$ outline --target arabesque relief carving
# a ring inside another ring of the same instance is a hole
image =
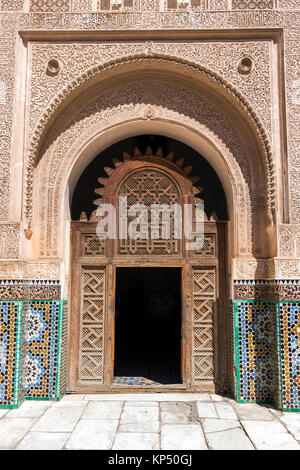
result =
[[[275,194],[274,177],[271,148],[269,144],[267,136],[256,114],[253,109],[238,91],[227,82],[222,79],[216,74],[205,69],[189,63],[183,62],[182,64],[186,69],[191,68],[191,73],[199,72],[206,80],[212,78],[215,87],[216,83],[229,92],[229,95],[238,108],[246,110],[253,124],[256,128],[265,153],[265,160],[266,172],[265,181],[268,193],[268,217],[272,219],[275,213]],[[89,78],[112,68],[113,63],[109,63],[104,66],[101,65],[87,72],[80,77],[78,81],[74,81],[67,87],[62,90],[58,96],[53,100],[35,128],[35,132],[32,141],[31,149],[29,155],[27,178],[26,215],[31,220],[32,188],[33,171],[34,161],[37,156],[39,145],[43,130],[60,103],[75,87],[83,83]],[[152,55],[150,56],[144,56],[130,57],[116,61],[115,65],[119,67],[121,63],[127,66],[136,63],[153,61],[155,66],[155,61],[166,62],[165,68],[170,64],[171,67],[175,59],[162,56]],[[181,110],[189,98],[187,97],[179,102],[175,95],[169,99],[178,101],[177,108]],[[143,102],[149,90],[147,88],[141,98],[141,102]],[[231,146],[237,145],[238,139],[236,138],[231,141]],[[186,112],[190,115],[190,109]],[[244,167],[248,166],[245,161]],[[177,65],[179,61],[174,62]]]
[[[229,115],[223,116],[221,111],[203,97],[191,90],[168,83],[152,80],[148,83],[143,80],[116,87],[112,91],[96,97],[91,97],[91,102],[85,102],[83,107],[67,120],[65,118],[57,136],[49,144],[39,166],[41,171],[40,182],[43,188],[48,188],[47,195],[41,200],[39,213],[43,215],[40,235],[42,256],[56,256],[59,243],[59,228],[60,224],[58,216],[61,206],[63,182],[75,161],[82,145],[107,127],[134,119],[145,119],[145,115],[151,107],[152,112],[150,119],[156,116],[163,120],[180,123],[187,126],[208,137],[217,145],[225,159],[236,185],[237,197],[241,212],[248,215],[241,218],[239,224],[240,250],[246,254],[251,248],[253,243],[252,218],[256,217],[252,199],[254,200],[255,185],[259,180],[251,177],[251,172],[258,174],[259,166],[254,163],[250,148],[243,145],[239,135],[235,130]],[[36,185],[36,192],[40,191]]]

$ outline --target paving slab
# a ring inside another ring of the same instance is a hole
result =
[[[7,414],[9,410],[7,409],[0,409],[0,419],[6,415]]]
[[[236,403],[233,405],[238,415],[241,420],[260,420],[271,421],[275,419],[273,415],[267,408],[254,404],[244,404]]]
[[[198,415],[200,418],[218,418],[218,417],[215,406],[213,403],[205,403],[197,401],[197,405]]]
[[[296,413],[288,412],[290,413],[285,412],[282,416],[279,417],[280,421],[285,425],[289,432],[293,435],[296,440],[300,441],[300,413]]]
[[[156,407],[156,409],[159,405],[159,402],[157,401],[125,401],[125,406],[128,407],[143,407],[147,406],[152,407]]]
[[[35,418],[7,418],[5,417],[1,419],[0,430],[0,449],[13,449],[31,428],[35,421]]]
[[[74,430],[75,426],[82,414],[84,410],[87,405],[87,402],[64,402],[66,403],[53,404],[36,423],[31,431],[50,432],[71,432]]]
[[[161,420],[162,424],[185,424],[189,423],[189,417],[184,414],[185,413],[179,412],[175,412],[161,411]]]
[[[48,408],[52,405],[52,401],[33,401],[29,400],[31,401],[25,401],[19,408],[10,410],[8,414],[7,413],[7,418],[28,417],[38,418],[43,415]]]
[[[81,417],[83,419],[119,419],[120,417],[123,406],[123,402],[89,402],[83,413]]]
[[[241,428],[236,428],[217,432],[207,433],[206,438],[210,449],[215,450],[251,450],[255,448],[245,433]]]
[[[167,424],[161,426],[161,450],[206,450],[207,447],[203,432],[200,424],[176,425],[178,424]]]
[[[204,433],[217,432],[241,427],[239,422],[238,420],[220,419],[214,419],[204,418],[206,419],[201,419],[201,422],[203,427]]]
[[[217,402],[215,403],[215,407],[218,417],[221,419],[226,419],[233,420],[237,419],[237,416],[233,408],[230,403],[222,402]]]
[[[123,410],[121,416],[120,424],[135,423],[140,422],[144,422],[159,421],[159,408],[153,407],[133,407],[125,405]]]
[[[61,400],[62,402],[69,401],[79,401],[86,400],[86,396],[88,395],[82,394],[67,394],[66,396],[65,394]]]
[[[247,433],[249,437],[255,446],[259,450],[300,450],[300,445],[281,423],[277,421],[272,422],[252,421],[243,421],[241,422]]]
[[[140,433],[136,433],[132,432],[128,433],[124,432],[118,432],[115,439],[112,449],[115,450],[160,450],[159,441],[159,434],[157,433],[144,432]]]
[[[192,410],[191,405],[181,402],[160,402],[161,414],[161,422],[164,424],[187,424],[191,418]]]
[[[70,438],[65,445],[65,449],[74,450],[106,450],[111,449],[118,425],[118,420],[97,420],[83,419],[79,421]]]
[[[70,433],[59,433],[29,432],[22,440],[16,448],[18,450],[62,450],[68,438],[70,437]]]
[[[143,433],[145,432],[154,433],[158,433],[160,430],[160,422],[158,421],[148,421],[146,422],[141,422],[122,424],[119,425],[118,432],[139,432]]]
[[[166,401],[170,402],[175,401],[181,401],[185,402],[189,401],[210,401],[210,394],[192,393],[179,393],[131,393],[127,394],[123,393],[103,394],[87,394],[84,396],[84,400],[93,401]]]

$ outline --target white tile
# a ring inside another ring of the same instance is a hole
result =
[[[200,424],[177,425],[175,424],[167,424],[161,426],[161,450],[203,450],[207,449],[205,440]]]
[[[89,402],[87,407],[81,417],[83,419],[119,419],[120,417],[123,406],[123,402]]]
[[[242,421],[242,424],[251,440],[257,449],[262,450],[291,450],[296,449],[300,450],[300,446],[290,433],[289,434],[284,426],[280,422],[276,421],[272,422],[252,421]]]
[[[33,401],[29,400],[31,401],[25,401],[19,408],[10,410],[8,414],[7,415],[8,418],[27,417],[33,417],[37,418],[44,414],[47,409],[51,406],[52,402],[50,401]]]
[[[148,421],[146,422],[141,422],[122,424],[119,425],[118,432],[144,432],[155,433],[159,432],[160,428],[160,422],[158,421]]]
[[[280,421],[286,426],[289,431],[293,435],[295,439],[300,441],[300,413],[296,413],[288,412],[290,413],[285,412],[282,417],[281,415],[280,417]]]
[[[217,418],[218,416],[215,407],[213,403],[205,403],[197,401],[197,405],[198,415],[200,418]]]
[[[214,432],[223,431],[240,427],[240,424],[238,420],[220,419],[214,419],[204,418],[206,419],[201,419],[201,423],[202,423],[205,434],[207,433]]]
[[[6,409],[0,409],[0,418],[4,417],[8,412],[10,410]]]
[[[155,407],[131,407],[125,406],[122,413],[120,422],[121,424],[141,422],[158,421],[159,419],[159,409]]]
[[[118,432],[115,439],[114,444],[112,449],[115,450],[159,450],[159,434],[155,433],[146,432],[142,433],[134,433],[132,432],[128,433],[122,432]]]
[[[87,406],[87,402],[67,402],[56,404],[49,408],[41,418],[37,422],[31,431],[50,432],[72,432],[76,424],[81,416],[83,412],[85,407]]]
[[[252,444],[244,432],[241,428],[237,428],[213,433],[207,433],[206,438],[210,449],[215,450],[250,450],[254,449]]]
[[[118,424],[118,420],[95,420],[89,419],[87,420],[80,420],[65,446],[66,449],[81,450],[104,450],[111,449],[117,428]]]
[[[66,442],[70,435],[69,433],[49,433],[33,432],[29,432],[23,439],[20,443],[15,449],[22,450],[62,450]]]
[[[31,418],[18,418],[10,419],[5,417],[0,420],[0,449],[10,449],[14,448],[29,430],[35,421],[35,419]]]
[[[234,406],[236,412],[241,420],[267,420],[271,421],[275,419],[274,417],[267,408],[254,404],[247,404],[235,403]]]
[[[237,419],[236,413],[230,403],[222,402],[224,403],[216,402],[215,405],[216,410],[219,418],[224,419],[234,420]]]

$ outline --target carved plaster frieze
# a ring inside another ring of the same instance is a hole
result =
[[[23,30],[89,30],[93,31],[106,30],[141,30],[164,29],[218,29],[271,28],[296,28],[300,22],[300,11],[278,10],[250,10],[244,11],[236,10],[234,11],[171,11],[159,12],[155,11],[127,12],[118,13],[112,12],[67,14],[65,13],[57,13],[21,14],[19,17],[19,28]]]
[[[274,260],[266,259],[251,259],[235,258],[233,261],[233,266],[234,278],[238,280],[249,279],[249,280],[256,279],[275,279],[275,273]]]
[[[275,259],[275,271],[276,279],[300,279],[300,260],[299,258],[297,259]]]
[[[32,280],[32,279],[43,280],[56,280],[60,278],[61,267],[60,263],[56,263],[40,262],[34,263],[18,261],[13,261],[9,262],[0,262],[0,279],[13,280],[27,279]]]
[[[30,0],[30,12],[66,12],[71,11],[71,0]]]
[[[234,261],[234,277],[238,280],[250,280],[254,279],[263,280],[265,279],[300,280],[300,259],[282,259],[278,258],[262,260],[262,259],[236,259]]]

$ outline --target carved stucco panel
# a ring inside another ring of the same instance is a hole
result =
[[[8,216],[9,189],[11,158],[9,153],[0,153],[0,221],[7,220]]]
[[[281,280],[286,279],[286,280],[291,279],[293,280],[300,279],[300,259],[284,259],[277,258],[268,260],[256,259],[234,259],[234,278],[238,280],[267,279],[277,279]]]
[[[300,12],[279,10],[250,10],[246,11],[194,11],[190,12],[176,11],[155,12],[155,11],[112,13],[114,12],[72,14],[58,13],[21,14],[19,18],[19,28],[31,30],[113,30],[117,29],[121,30],[156,29],[206,29],[259,28],[295,28],[300,22]]]
[[[11,162],[12,158],[11,150],[14,114],[15,69],[15,19],[13,14],[0,17],[0,221],[7,221],[9,217],[10,183]]]
[[[224,42],[194,43],[181,41],[174,43],[150,42],[103,44],[32,44],[32,51],[31,92],[30,109],[30,129],[32,133],[39,117],[53,97],[57,95],[59,89],[64,87],[70,82],[96,65],[103,64],[113,59],[131,56],[143,53],[149,54],[153,53],[182,58],[204,66],[219,74],[240,90],[249,101],[259,116],[270,139],[271,136],[271,104],[270,51],[271,43],[267,41],[241,42]],[[248,75],[240,75],[237,69],[240,58],[251,55],[254,65],[253,71]],[[46,75],[46,63],[53,58],[59,59],[61,66],[61,71],[56,77]]]
[[[234,279],[242,279],[275,279],[275,268],[273,260],[251,259],[235,258],[233,267],[234,273]]]
[[[23,10],[23,4],[24,0],[0,0],[0,10],[5,11],[13,12],[14,11],[19,11]]]
[[[300,177],[300,92],[300,31],[299,28],[297,30],[293,29],[286,33],[285,50],[286,91],[287,113],[287,122],[289,169],[290,206],[290,212],[291,222],[297,223],[300,219],[300,189],[299,185]]]
[[[288,260],[284,259],[275,259],[275,273],[276,279],[300,279],[300,259],[292,259]]]
[[[290,10],[298,10],[300,9],[300,5],[299,0],[278,0],[279,4],[279,8],[281,9]]]
[[[300,225],[287,224],[279,225],[279,257],[288,257],[286,258],[293,257],[300,258]]]
[[[58,263],[31,263],[16,261],[12,261],[10,262],[0,262],[0,279],[28,279],[32,280],[34,279],[57,280],[60,278],[61,269],[61,265]]]
[[[18,224],[4,224],[0,226],[0,259],[17,259],[20,254],[20,228]]]

